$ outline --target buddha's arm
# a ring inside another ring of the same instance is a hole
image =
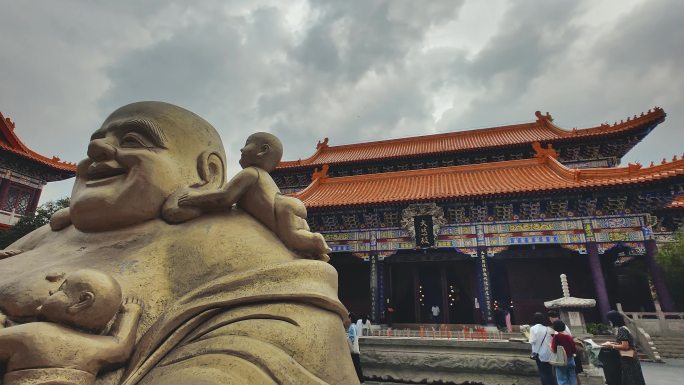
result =
[[[20,250],[24,252],[31,250],[37,246],[46,236],[52,232],[52,231],[49,225],[44,225],[21,238],[7,247],[5,250],[9,251],[12,250]]]

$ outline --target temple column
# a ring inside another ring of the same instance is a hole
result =
[[[442,317],[443,323],[447,324],[450,322],[449,317],[449,311],[448,284],[447,280],[446,267],[443,265],[440,272],[441,276],[442,302]]]
[[[370,292],[371,312],[370,316],[373,323],[377,323],[379,316],[379,308],[378,304],[379,300],[378,283],[378,258],[376,254],[372,254],[369,256],[370,266],[369,272],[370,274]]]
[[[385,276],[385,266],[384,260],[378,257],[377,291],[378,295],[377,308],[377,314],[376,323],[380,323],[380,322],[384,317],[386,307]]]
[[[487,248],[481,246],[477,248],[477,255],[478,261],[476,270],[480,287],[479,288],[480,307],[484,323],[489,324],[493,324],[493,316],[491,308],[491,287],[489,277],[489,273],[487,257]]]
[[[661,266],[657,262],[655,258],[657,251],[657,246],[654,239],[645,240],[646,254],[646,258],[650,271],[653,284],[655,288],[660,305],[662,310],[666,312],[670,312],[674,311],[674,305],[666,285],[664,274]]]
[[[0,179],[0,208],[6,202],[8,195],[9,187],[10,183],[11,183],[9,179],[1,178]]]
[[[606,315],[610,309],[610,304],[602,268],[598,252],[598,248],[595,242],[588,242],[586,246],[589,257],[589,263],[597,297],[597,302],[602,321],[606,324],[608,322]]]
[[[30,204],[29,204],[27,209],[27,213],[34,213],[37,208],[42,189],[38,188],[34,188],[36,189],[32,189],[31,198]]]
[[[416,323],[421,323],[421,315],[422,311],[421,304],[418,297],[420,291],[419,290],[420,283],[419,282],[419,274],[417,266],[412,271],[413,275],[414,297],[414,318]]]

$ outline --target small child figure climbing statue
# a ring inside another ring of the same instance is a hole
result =
[[[241,151],[240,165],[243,169],[222,188],[216,191],[186,190],[177,194],[177,199],[169,199],[163,210],[164,219],[171,222],[185,221],[204,212],[228,210],[235,204],[240,208],[254,217],[276,234],[287,247],[307,258],[329,261],[327,253],[331,251],[321,234],[311,232],[306,220],[307,214],[306,209],[302,202],[295,198],[283,195],[269,173],[275,169],[281,159],[283,150],[281,141],[271,133],[260,132],[250,135]]]
[[[0,312],[0,363],[5,363],[4,385],[29,384],[33,385],[52,384],[90,385],[95,383],[96,376],[101,367],[124,363],[129,357],[135,345],[136,334],[143,305],[136,299],[127,299],[122,305],[122,291],[117,281],[109,275],[95,270],[83,269],[66,275],[65,279],[57,291],[53,292],[38,309],[40,317],[46,321],[28,323],[5,327],[6,317]],[[119,313],[109,335],[100,335],[117,313]]]

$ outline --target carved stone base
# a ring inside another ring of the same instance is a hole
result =
[[[539,384],[539,379],[535,362],[529,359],[530,344],[515,342],[493,341],[489,342],[400,338],[367,337],[361,339],[361,360],[365,377],[378,381],[404,383],[409,382],[414,383],[452,382],[458,384],[466,382],[481,383],[488,385],[500,384],[504,385]],[[603,385],[603,379],[600,375],[582,376],[582,385]]]

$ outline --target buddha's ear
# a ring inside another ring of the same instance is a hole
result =
[[[180,223],[188,221],[201,216],[204,212],[202,208],[191,205],[180,205],[179,201],[192,190],[207,192],[213,192],[218,191],[224,186],[226,178],[225,162],[223,158],[219,153],[211,151],[205,151],[198,156],[197,163],[197,170],[200,181],[190,186],[182,186],[170,195],[163,204],[161,211],[161,217],[169,223]]]
[[[225,176],[226,172],[224,160],[220,154],[212,151],[204,151],[198,158],[197,170],[201,180],[202,181],[190,187],[202,187],[212,189],[219,189],[225,182]]]

